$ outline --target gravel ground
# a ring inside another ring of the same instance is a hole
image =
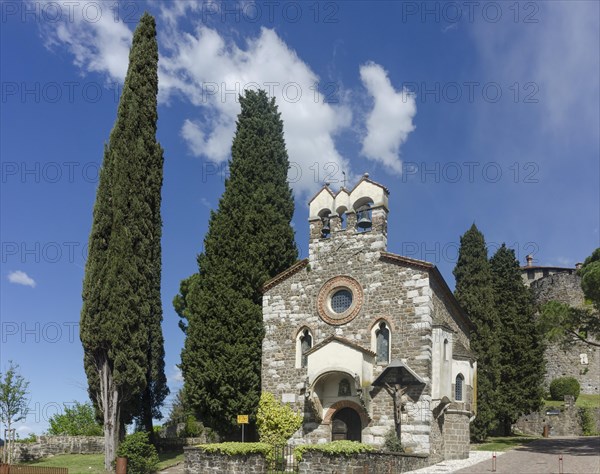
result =
[[[406,472],[405,474],[427,474],[452,473],[464,468],[466,468],[482,462],[488,462],[490,466],[485,466],[491,468],[493,452],[483,451],[470,451],[468,459],[444,461],[435,465],[420,469]],[[497,460],[502,456],[506,454],[505,452],[499,452],[497,455]]]

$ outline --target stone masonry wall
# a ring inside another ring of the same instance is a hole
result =
[[[429,457],[422,455],[416,455],[393,453],[362,453],[348,457],[340,456],[335,456],[313,451],[304,452],[302,459],[299,463],[299,474],[335,474],[376,473],[392,473],[397,474],[429,466],[434,462]]]
[[[55,455],[64,454],[98,454],[104,452],[104,437],[78,436],[38,436],[36,443],[14,443],[12,459],[16,462],[31,461]]]
[[[100,454],[104,452],[104,437],[100,436],[38,436],[36,442],[32,443],[14,443],[12,459],[16,462],[30,461],[61,454]],[[197,445],[206,442],[206,438],[179,438],[163,439],[159,438],[157,441],[159,451],[180,449],[185,446]]]
[[[516,422],[515,427],[521,432],[528,435],[542,435],[544,430],[544,426],[548,425],[550,429],[550,436],[581,436],[583,433],[581,425],[581,421],[580,408],[574,406],[557,408],[547,407],[541,411],[522,416]],[[600,433],[600,408],[593,409],[596,426],[596,431]]]
[[[267,465],[264,456],[260,454],[239,455],[233,456],[216,453],[207,453],[195,447],[185,447],[184,452],[185,461],[184,464],[186,474],[207,474],[211,473],[220,474],[261,474],[267,472]]]
[[[565,349],[557,344],[549,344],[545,351],[546,365],[545,383],[548,387],[553,379],[565,376],[575,377],[581,384],[581,393],[588,394],[600,394],[600,348],[589,345],[582,342],[573,342],[570,348]],[[530,284],[537,304],[541,305],[551,300],[559,301],[574,306],[582,306],[584,302],[584,296],[581,287],[581,279],[577,274],[557,273],[535,281]]]
[[[449,409],[443,416],[444,418],[444,459],[465,459],[469,457],[470,443],[470,430],[469,423],[470,413],[458,410]]]

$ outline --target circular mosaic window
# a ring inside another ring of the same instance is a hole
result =
[[[336,325],[344,324],[356,317],[362,306],[363,292],[359,283],[351,277],[343,276],[339,276],[333,278],[324,284],[319,292],[317,306],[318,313],[323,320],[331,324]]]
[[[351,306],[352,302],[352,292],[346,289],[342,289],[337,291],[332,295],[331,300],[331,308],[336,314],[342,313],[347,310]]]

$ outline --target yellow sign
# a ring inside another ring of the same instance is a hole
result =
[[[248,424],[249,422],[249,416],[247,415],[239,415],[238,414],[237,419],[238,424]]]

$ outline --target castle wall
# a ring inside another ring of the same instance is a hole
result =
[[[600,394],[600,348],[577,341],[565,348],[558,344],[549,344],[545,350],[546,368],[545,384],[548,386],[553,379],[565,376],[572,376],[580,382],[582,394]],[[530,284],[536,303],[541,305],[549,301],[554,300],[577,307],[584,306],[584,296],[581,287],[581,279],[577,274],[557,273],[535,281]]]

